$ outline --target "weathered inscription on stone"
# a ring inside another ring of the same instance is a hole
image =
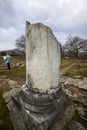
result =
[[[39,90],[40,91],[47,92],[45,91],[50,91],[51,89],[55,89],[59,84],[59,76],[60,58],[60,49],[59,44],[57,40],[53,34],[50,28],[46,26],[41,23],[31,24],[28,22],[26,22],[26,71],[26,81],[28,85],[28,87],[32,87]],[[27,81],[29,80],[29,75],[32,77],[30,77],[33,81],[33,84],[32,81]]]

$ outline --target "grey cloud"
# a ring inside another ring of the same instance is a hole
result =
[[[0,0],[0,27],[3,28],[11,28],[9,27],[19,28],[20,23],[21,25],[21,20],[23,16],[21,18],[20,12],[16,12],[16,11],[12,2],[14,0]]]
[[[12,20],[14,17],[15,12],[14,11],[11,5],[11,1],[9,0],[10,1],[6,0],[0,0],[0,27],[6,27],[11,26],[14,22],[14,20]]]
[[[4,44],[5,44],[7,38],[7,42],[13,43],[13,39],[15,42],[15,38],[24,33],[25,33],[25,21],[28,20],[31,22],[35,23],[36,22],[41,22],[52,28],[53,31],[58,39],[62,42],[64,42],[68,34],[75,35],[75,34],[83,37],[87,37],[87,7],[87,0],[74,0],[76,1],[70,0],[55,0],[57,1],[51,0],[0,0],[0,29],[1,27],[0,36],[0,40],[4,39],[3,40]],[[6,36],[4,32],[3,34],[3,29],[7,31],[8,34],[12,33],[11,37],[7,35]],[[12,32],[11,33],[11,29],[12,27],[14,31]],[[5,42],[4,40],[5,38]]]

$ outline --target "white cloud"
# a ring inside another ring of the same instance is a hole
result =
[[[65,29],[69,30],[70,29],[74,29],[72,30],[76,29],[86,27],[87,23],[87,7],[86,9],[87,5],[87,1],[85,0],[74,0],[76,1],[70,0],[62,0],[58,1],[58,0],[55,3],[55,7],[53,4],[54,9],[53,7],[52,11],[52,13],[50,9],[51,14],[50,12],[50,17],[45,21],[49,23],[50,23],[56,28],[63,29],[61,30]]]
[[[20,32],[17,31],[19,30],[15,30],[15,29],[11,27],[7,29],[0,28],[0,34],[1,32],[0,39],[0,50],[5,49],[10,49],[15,48],[15,44],[14,46],[15,42],[16,39],[18,39],[16,38],[20,36]]]
[[[7,50],[15,48],[14,44],[12,44],[6,41],[7,42],[3,41],[0,41],[1,42],[0,45],[0,51],[5,50]]]
[[[7,40],[9,39],[14,40],[12,39],[17,37],[16,36],[20,35],[18,33],[20,32],[18,32],[12,27],[11,27],[7,29],[0,28],[0,32],[2,33],[2,36],[0,36],[0,40]]]
[[[66,28],[70,29],[83,26],[83,24],[87,24],[87,12],[86,14],[87,8],[86,10],[87,4],[87,0],[74,0],[76,1],[70,0],[55,0],[57,1],[51,0],[21,0],[17,1],[19,0],[12,0],[13,6],[14,9],[16,13],[18,13],[21,17],[21,19],[26,19],[24,18],[31,19],[29,20],[33,22],[36,21],[40,21],[40,20],[46,23],[54,26],[54,27],[58,25],[66,29]]]
[[[61,42],[63,42],[65,41],[68,34],[75,35],[75,34],[87,38],[87,7],[87,0],[74,0],[76,1],[70,0],[55,0],[57,1],[51,0],[4,0],[6,1],[1,0],[0,9],[0,28],[1,26],[0,35],[0,43],[1,45],[1,41],[9,43],[11,43],[11,47],[13,42],[14,44],[15,39],[19,37],[21,34],[25,33],[25,21],[28,20],[31,22],[42,22],[47,25],[50,26],[57,37]]]

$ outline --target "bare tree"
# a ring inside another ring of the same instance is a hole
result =
[[[24,35],[23,34],[20,38],[16,39],[16,44],[15,44],[18,49],[24,52],[25,52],[25,46],[26,40]]]
[[[78,57],[79,57],[79,53],[83,51],[83,52],[87,50],[87,39],[83,39],[78,37],[77,36],[73,37],[69,35],[69,37],[67,39],[66,43],[63,47],[64,52],[67,52],[69,56]]]

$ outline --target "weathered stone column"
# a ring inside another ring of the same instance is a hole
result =
[[[32,24],[28,22],[26,22],[26,83],[22,88],[19,99],[20,100],[21,108],[23,109],[24,117],[28,126],[30,123],[34,124],[36,130],[47,130],[52,121],[54,120],[57,115],[60,118],[64,110],[66,100],[66,96],[64,92],[62,90],[61,86],[59,82],[59,77],[60,71],[59,73],[60,67],[60,47],[59,43],[53,34],[50,28],[46,26],[41,23]]]
[[[58,88],[59,82],[59,76],[60,58],[60,49],[58,41],[57,41],[52,32],[50,28],[40,23],[36,24],[31,24],[28,22],[26,22],[26,83],[28,87],[28,88],[32,88],[33,90],[37,89],[40,92],[47,92],[47,91],[51,92],[52,89]]]

